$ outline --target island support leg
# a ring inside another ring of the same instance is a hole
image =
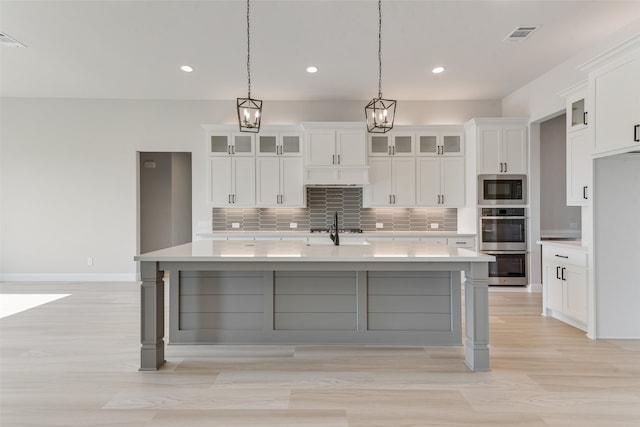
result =
[[[159,270],[159,266],[157,262],[141,262],[141,276],[142,280],[141,289],[141,354],[140,371],[158,370],[165,362],[164,355],[164,291],[163,272]]]
[[[484,263],[471,263],[469,270],[465,271],[465,332],[466,336],[465,345],[465,364],[473,371],[490,371],[488,342],[489,340],[488,286],[488,263]]]

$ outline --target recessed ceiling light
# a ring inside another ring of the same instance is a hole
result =
[[[433,74],[439,74],[445,71],[445,68],[441,66],[436,66],[432,71]]]
[[[311,66],[307,67],[306,71],[309,73],[316,73],[318,70],[318,68],[314,66]]]
[[[194,71],[193,67],[192,67],[188,65],[183,65],[182,67],[181,65],[181,70],[189,73]]]

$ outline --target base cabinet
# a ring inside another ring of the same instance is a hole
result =
[[[587,327],[587,282],[586,251],[561,248],[555,246],[543,245],[543,314],[553,317],[586,331]]]

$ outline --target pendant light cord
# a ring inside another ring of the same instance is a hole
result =
[[[381,86],[382,82],[382,55],[381,51],[382,45],[381,33],[382,27],[381,2],[381,0],[378,0],[379,23],[379,29],[378,48],[379,70],[379,91],[378,96],[381,100],[382,96]]]
[[[248,98],[251,98],[251,86],[250,63],[250,0],[247,0],[247,65],[248,87]]]

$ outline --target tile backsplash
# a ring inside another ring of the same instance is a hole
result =
[[[295,231],[290,228],[290,223],[297,223],[297,231],[306,231],[312,228],[328,228],[332,222],[334,212],[338,212],[341,229],[360,228],[366,231],[376,231],[376,223],[383,223],[385,231],[434,231],[430,225],[437,222],[439,231],[457,231],[457,209],[453,208],[362,208],[362,188],[307,187],[307,208],[212,208],[212,231]],[[237,223],[240,228],[233,228],[232,223]]]

